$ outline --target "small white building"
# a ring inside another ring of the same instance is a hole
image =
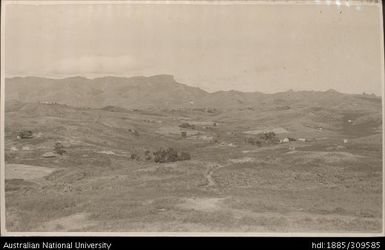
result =
[[[345,144],[348,143],[348,139],[344,139],[343,141]]]

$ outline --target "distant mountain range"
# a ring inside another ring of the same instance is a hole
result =
[[[337,105],[342,103],[356,105],[364,105],[369,102],[373,104],[373,102],[381,104],[381,98],[375,96],[342,94],[334,90],[322,91],[289,91],[272,94],[266,94],[258,92],[222,91],[210,93],[199,88],[190,86],[177,82],[172,75],[157,75],[148,77],[140,76],[127,78],[121,77],[106,77],[91,79],[80,77],[75,77],[60,79],[55,79],[36,77],[22,77],[6,78],[5,85],[6,101],[53,103],[65,104],[78,107],[84,107],[101,108],[107,106],[114,106],[131,109],[135,108],[142,109],[203,108],[233,109],[242,108],[251,108],[268,104],[282,106],[298,103],[326,106]]]

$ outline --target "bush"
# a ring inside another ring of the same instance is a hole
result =
[[[133,160],[140,160],[140,158],[137,154],[133,153],[130,155],[130,159]]]
[[[181,161],[186,160],[190,160],[191,158],[190,154],[183,152],[178,154],[178,152],[174,149],[170,147],[171,148],[165,149],[167,150],[161,149],[153,153],[154,157],[154,161],[157,163],[163,163]]]
[[[262,143],[259,139],[255,138],[248,138],[247,137],[246,142],[252,145],[262,146],[261,145]]]
[[[258,133],[257,138],[252,137],[248,138],[246,138],[246,142],[253,145],[261,146],[262,144],[266,144],[279,143],[279,140],[274,132],[266,132],[268,133],[259,134]]]
[[[260,139],[267,141],[271,141],[275,139],[276,137],[275,138],[276,134],[273,132],[268,132],[266,133],[260,134],[258,135]]]
[[[33,132],[29,130],[22,130],[24,131],[20,131],[18,134],[18,137],[22,139],[28,139],[33,137]]]
[[[62,155],[67,152],[64,150],[64,146],[59,142],[56,142],[54,148],[54,152],[57,154]]]
[[[196,126],[194,125],[188,124],[190,123],[182,123],[182,124],[178,126],[181,128],[192,129],[196,129]]]
[[[148,161],[152,159],[151,152],[148,150],[146,150],[144,154],[145,160]]]
[[[270,144],[271,143],[278,143],[279,141],[279,139],[277,138],[275,133],[273,132],[268,132],[266,133],[260,134],[259,133],[258,138],[266,143]]]
[[[165,162],[165,151],[162,149],[159,150],[153,153],[154,157],[154,162],[158,163],[162,163]]]

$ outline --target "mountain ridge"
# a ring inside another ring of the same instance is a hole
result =
[[[107,106],[116,106],[126,108],[191,108],[212,107],[224,109],[235,109],[243,107],[254,107],[262,104],[269,103],[276,105],[284,105],[297,102],[312,102],[327,105],[339,103],[345,99],[349,99],[363,95],[341,93],[332,89],[324,91],[295,91],[291,90],[269,94],[260,92],[244,92],[235,90],[208,92],[198,87],[194,87],[176,81],[174,76],[169,74],[158,74],[160,75],[124,77],[108,76],[90,79],[82,76],[76,76],[58,79],[31,76],[6,78],[5,82],[6,88],[6,101],[13,100],[29,102],[52,102],[76,106],[99,108]],[[375,99],[379,97],[371,97],[366,97]]]
[[[79,75],[61,78],[44,77],[36,76],[20,76],[6,77],[5,80],[9,81],[23,79],[30,79],[49,80],[53,81],[74,80],[83,80],[88,81],[109,80],[116,79],[121,80],[146,79],[156,79],[161,77],[165,79],[170,78],[177,83],[185,85],[189,87],[198,88],[207,93],[213,94],[218,93],[225,92],[229,92],[249,94],[256,94],[254,93],[270,95],[274,94],[290,92],[290,93],[297,92],[321,92],[338,93],[350,95],[358,95],[356,94],[340,92],[334,89],[330,89],[322,91],[323,90],[297,90],[289,89],[285,91],[280,91],[272,93],[267,93],[259,91],[244,91],[231,89],[229,90],[219,90],[211,92],[205,90],[201,88],[182,83],[175,81],[175,77],[171,74],[155,74],[157,75],[144,76],[138,75],[129,77],[119,76],[104,76],[92,78],[87,77]]]

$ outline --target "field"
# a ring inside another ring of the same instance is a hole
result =
[[[22,231],[161,232],[344,232],[382,232],[382,129],[380,101],[361,100],[361,109],[349,105],[339,106],[332,103],[328,106],[294,105],[289,109],[268,103],[254,108],[208,112],[203,110],[183,109],[178,110],[165,109],[158,111],[148,110],[82,108],[56,104],[10,102],[6,104],[5,122],[6,200],[6,227],[8,231]],[[145,158],[145,151],[155,152],[160,149],[170,147],[191,154],[191,160],[160,163]],[[285,143],[275,143],[258,146],[247,143],[247,138],[255,136],[256,132],[275,131],[278,138],[292,137],[298,140]],[[65,154],[48,157],[42,155],[52,151],[58,141],[64,146]],[[32,138],[17,139],[20,130],[29,130],[33,132]],[[186,122],[195,127],[184,129],[179,126]],[[185,137],[181,136],[182,131],[187,131]]]

